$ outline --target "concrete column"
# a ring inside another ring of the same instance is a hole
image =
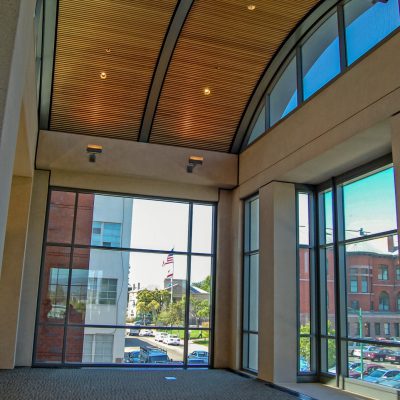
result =
[[[297,356],[296,311],[297,307],[296,268],[296,224],[295,201],[295,188],[293,184],[273,182],[260,189],[259,194],[260,220],[259,297],[259,366],[258,378],[275,383],[288,383],[296,381],[297,367]]]
[[[41,263],[42,247],[45,223],[47,200],[49,172],[45,171],[35,171],[33,181],[31,204],[29,218],[28,232],[25,253],[25,260],[19,309],[19,318],[15,366],[31,366],[32,359],[37,299]]]
[[[232,313],[232,273],[231,269],[232,261],[232,242],[229,237],[232,233],[232,191],[221,190],[220,193],[217,211],[217,248],[215,296],[215,319],[214,342],[214,367],[219,368],[226,368],[230,366],[230,360],[232,349],[232,338],[230,332]]]
[[[4,243],[13,169],[20,116],[21,105],[24,88],[29,49],[33,32],[33,23],[35,0],[9,0],[0,2],[0,78],[0,205],[0,275],[1,273],[2,258]]]
[[[398,236],[400,233],[400,113],[395,115],[391,119],[391,129],[392,151],[393,162],[394,168],[395,184],[396,202],[397,218]]]
[[[18,322],[19,304],[22,280],[29,212],[32,184],[32,178],[13,176],[12,185],[4,249],[2,274],[0,280],[0,369],[14,369]]]

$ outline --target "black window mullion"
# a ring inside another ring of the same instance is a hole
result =
[[[338,32],[339,45],[340,61],[340,65],[341,73],[345,72],[347,68],[347,54],[346,45],[345,28],[344,9],[343,4],[338,4],[337,9]]]

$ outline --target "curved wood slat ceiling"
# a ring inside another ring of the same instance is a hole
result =
[[[266,66],[287,36],[298,23],[318,2],[317,0],[259,0],[255,1],[225,0],[199,0],[194,3],[181,33],[164,82],[149,142],[228,152],[247,101]],[[212,92],[208,97],[203,94],[204,87],[209,87]],[[250,3],[256,5],[255,11],[249,11],[246,6]]]
[[[59,4],[55,63],[50,121],[50,129],[65,132],[124,139],[137,140],[148,91],[160,50],[172,15],[176,5],[176,0],[147,0],[143,1],[123,0],[60,0]],[[99,79],[102,71],[106,71],[107,79]],[[112,49],[109,54],[105,49]]]

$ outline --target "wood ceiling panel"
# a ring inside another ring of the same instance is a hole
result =
[[[65,132],[137,140],[147,96],[157,59],[172,15],[176,5],[176,0],[60,0],[59,4],[55,63],[50,121],[50,129]],[[99,79],[102,71],[106,72],[107,80]]]
[[[180,36],[168,70],[159,101],[149,142],[228,152],[242,114],[248,100],[255,86],[266,66],[287,36],[298,23],[318,2],[317,0],[259,0],[255,1],[225,0],[199,0],[194,3]],[[212,92],[208,97],[203,94],[204,87],[209,87]],[[256,4],[256,9],[252,12],[246,8],[249,3]]]

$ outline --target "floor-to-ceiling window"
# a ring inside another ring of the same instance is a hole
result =
[[[300,349],[299,360],[300,372],[308,372],[306,355],[308,351],[305,341],[308,337],[304,330],[308,318],[318,323],[319,335],[318,352],[310,345],[310,360],[319,355],[319,373],[347,377],[394,388],[400,388],[400,340],[398,336],[400,323],[399,299],[400,295],[398,242],[394,174],[389,158],[385,157],[371,164],[330,180],[318,187],[318,201],[315,226],[318,230],[318,261],[315,272],[310,268],[310,277],[306,273],[310,258],[307,252],[313,249],[308,226],[313,224],[309,213],[312,195],[306,192],[298,192],[299,266],[298,272],[300,321],[299,332]],[[318,315],[309,313],[315,301],[318,307]],[[313,279],[317,280],[316,285],[312,286]],[[312,297],[313,289],[316,297]]]
[[[243,314],[242,337],[242,368],[254,372],[258,371],[258,321],[259,283],[259,200],[257,196],[245,201],[244,208],[244,217],[245,221],[244,226],[244,253],[243,276]]]
[[[39,295],[34,358],[34,364],[98,364],[180,366],[208,366],[211,360],[210,356],[212,339],[212,297],[215,256],[214,243],[215,205],[206,203],[139,198],[60,189],[52,189],[49,194],[48,210]]]

